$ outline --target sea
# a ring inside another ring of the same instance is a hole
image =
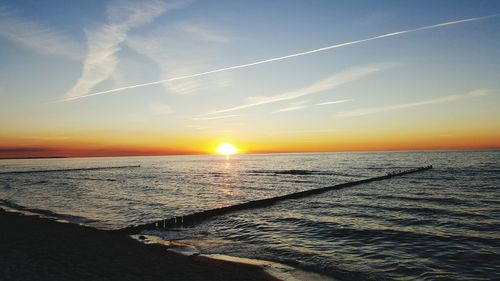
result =
[[[143,157],[32,159],[0,160],[0,205],[6,208],[32,212],[56,219],[107,230],[114,230],[226,206],[384,175],[390,172],[433,164],[434,169],[331,191],[304,198],[282,201],[270,206],[234,212],[212,218],[193,226],[145,233],[165,240],[189,244],[202,254],[211,255],[218,254],[242,258],[275,262],[337,280],[500,280],[500,151],[439,151],[435,152],[379,152],[234,155],[228,158],[216,155]]]

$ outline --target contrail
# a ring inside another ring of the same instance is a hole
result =
[[[60,101],[68,101],[91,97],[106,94],[116,93],[125,90],[154,85],[175,81],[213,74],[226,71],[249,67],[287,59],[311,54],[329,50],[371,41],[415,32],[425,30],[433,29],[468,22],[481,20],[498,16],[498,14],[486,16],[471,18],[453,21],[427,26],[390,33],[353,41],[328,46],[316,49],[293,54],[283,56],[239,65],[216,69],[214,70],[187,75],[151,82],[117,88],[93,93],[75,97],[68,97]]]

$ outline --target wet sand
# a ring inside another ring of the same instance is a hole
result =
[[[260,267],[256,266],[216,260],[203,257],[189,257],[167,251],[159,245],[146,245],[136,241],[124,235],[67,223],[60,223],[47,219],[31,216],[25,216],[0,210],[0,280],[12,280],[90,280],[94,281],[105,280],[173,280],[250,280],[277,281],[277,279],[269,275]]]

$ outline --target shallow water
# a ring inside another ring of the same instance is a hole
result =
[[[239,155],[229,160],[215,156],[195,156],[65,159],[0,160],[0,199],[33,209],[49,210],[73,221],[107,229],[114,229],[252,200],[290,193],[384,174],[389,171],[434,164],[434,170],[330,192],[307,198],[287,201],[265,208],[233,213],[212,219],[192,228],[156,233],[166,239],[179,240],[193,244],[204,253],[219,253],[241,257],[270,260],[329,275],[341,280],[392,280],[422,279],[487,280],[500,278],[500,159],[500,152],[486,151],[482,152],[431,152],[345,153],[260,155]],[[140,165],[142,166],[110,169],[17,173],[12,172]]]

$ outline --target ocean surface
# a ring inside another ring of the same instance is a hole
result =
[[[176,240],[194,245],[204,254],[224,254],[239,257],[273,261],[343,280],[500,280],[500,151],[476,151],[472,152],[414,152],[236,155],[228,159],[218,156],[191,156],[0,160],[0,205],[30,210],[57,218],[104,229],[116,229],[249,201],[383,175],[388,172],[432,164],[432,170],[328,192],[306,198],[285,201],[268,207],[232,213],[214,218],[193,227],[153,233],[167,240]]]

